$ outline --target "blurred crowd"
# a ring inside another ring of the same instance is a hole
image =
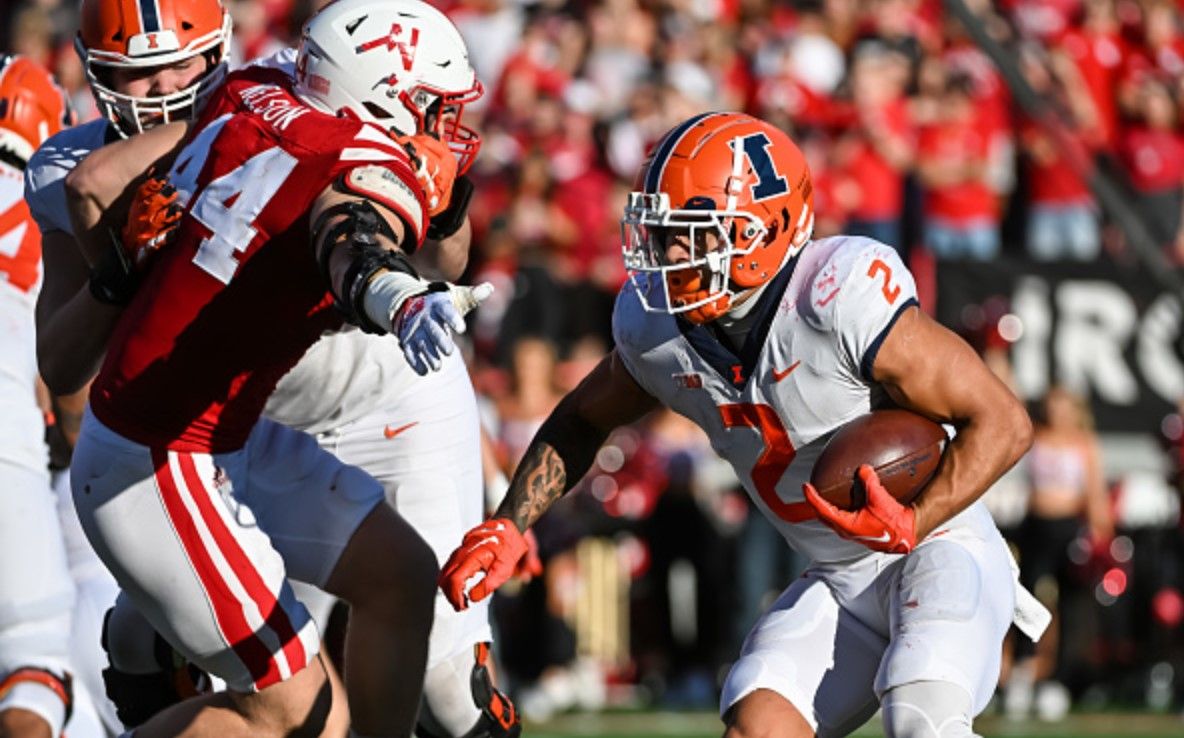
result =
[[[487,94],[465,112],[485,140],[476,166],[470,278],[497,286],[472,325],[472,367],[501,468],[508,474],[549,410],[608,349],[613,298],[625,277],[620,256],[619,213],[648,147],[673,124],[700,110],[741,109],[783,126],[803,148],[813,171],[816,237],[849,232],[876,238],[905,252],[921,281],[935,260],[988,260],[1004,254],[1044,261],[1132,260],[1130,240],[1100,209],[1089,183],[1104,176],[1122,189],[1168,262],[1184,266],[1184,10],[1171,0],[968,0],[978,33],[1005,50],[1035,107],[938,0],[447,0],[441,4],[464,34]],[[710,708],[727,659],[762,608],[803,566],[753,509],[698,430],[667,411],[613,435],[584,484],[541,521],[538,532],[547,574],[496,601],[502,662],[528,716],[631,698]],[[1017,644],[1002,703],[1011,713],[1053,716],[1072,699],[1179,708],[1184,697],[1184,565],[1178,495],[1180,481],[1125,479],[1104,479],[1085,409],[1069,392],[1057,389],[1034,411],[1043,428],[1033,451],[992,496],[1000,524],[1019,550],[1024,581],[1059,612],[1060,625],[1035,654]],[[21,0],[2,9],[7,48],[45,62],[70,91],[83,120],[95,112],[73,44],[77,15],[74,0]],[[236,60],[253,59],[292,44],[318,0],[225,0],[234,17]],[[1177,473],[1184,461],[1184,420],[1163,423],[1165,448]],[[1171,491],[1150,515],[1140,498]]]

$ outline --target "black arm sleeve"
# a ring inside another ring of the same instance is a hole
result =
[[[319,267],[334,297],[335,305],[349,321],[368,333],[382,334],[388,332],[387,328],[375,324],[365,313],[363,303],[366,286],[375,273],[381,270],[402,272],[419,277],[403,252],[385,249],[377,240],[379,233],[394,242],[399,242],[389,224],[368,201],[346,201],[328,208],[319,216],[312,229],[314,246],[323,243],[318,259]],[[351,257],[351,263],[343,280],[341,294],[333,288],[330,270],[330,257],[334,248],[345,242]],[[346,217],[332,226],[327,226],[328,220],[341,215]]]

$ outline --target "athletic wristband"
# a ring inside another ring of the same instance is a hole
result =
[[[140,276],[128,256],[118,236],[113,231],[108,231],[110,245],[90,273],[88,284],[92,296],[101,303],[117,306],[126,306],[132,299],[140,283]]]
[[[408,273],[392,271],[385,271],[378,274],[367,283],[363,296],[363,311],[372,322],[388,331],[392,330],[395,315],[406,300],[412,297],[429,291],[429,283]]]

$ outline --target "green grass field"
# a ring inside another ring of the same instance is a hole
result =
[[[713,712],[671,712],[647,711],[643,712],[612,712],[596,714],[575,713],[558,716],[546,722],[526,723],[523,738],[720,738],[721,725]],[[1139,713],[1078,713],[1059,723],[1014,722],[994,717],[985,717],[975,722],[976,731],[986,738],[1118,738],[1181,738],[1184,734],[1184,719],[1179,715],[1155,715]],[[853,735],[870,738],[883,735],[876,718]]]

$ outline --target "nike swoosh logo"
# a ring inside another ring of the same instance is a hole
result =
[[[881,536],[877,537],[861,536],[854,536],[854,540],[865,541],[875,543],[884,543],[890,541],[890,535],[888,532],[884,532]]]
[[[446,68],[451,65],[452,60],[450,59],[443,62],[437,62],[436,65],[441,68]]]
[[[368,17],[368,15],[364,15],[350,23],[346,24],[345,28],[348,34],[352,36],[361,23],[365,21]]]
[[[389,424],[385,426],[383,432],[386,439],[392,439],[414,426],[418,424],[418,420],[396,428],[392,428]]]
[[[797,368],[800,365],[801,361],[800,359],[785,369],[780,371],[775,369],[772,371],[772,375],[774,382],[780,382]]]

